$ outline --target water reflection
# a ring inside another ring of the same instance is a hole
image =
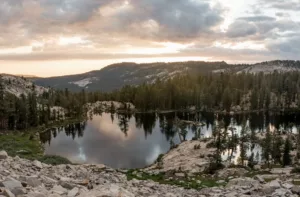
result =
[[[249,132],[262,133],[268,128],[282,132],[297,132],[297,128],[300,124],[300,118],[299,114],[292,113],[288,114],[270,114],[266,113],[228,116],[230,115],[217,115],[210,113],[174,113],[158,114],[152,113],[142,114],[117,114],[104,113],[91,116],[92,119],[84,123],[72,124],[65,127],[53,129],[46,132],[41,135],[41,140],[45,145],[45,154],[60,155],[69,158],[72,162],[81,163],[102,163],[115,168],[140,168],[149,165],[155,161],[159,154],[167,152],[173,144],[177,144],[185,140],[190,140],[194,138],[205,138],[213,136],[214,127],[222,121],[227,132],[234,146],[228,143],[228,151],[223,152],[222,159],[229,158],[237,164],[241,147],[234,144],[235,136],[239,136],[242,129],[242,124],[246,121]],[[247,146],[247,154],[248,158],[252,153],[260,162],[260,157],[261,147],[254,143],[249,143]],[[176,124],[176,117],[183,120],[196,121],[203,123],[201,125],[185,124]]]

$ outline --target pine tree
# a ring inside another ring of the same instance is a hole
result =
[[[289,138],[286,138],[285,143],[284,149],[283,160],[283,166],[286,166],[291,165],[291,158],[290,154],[291,148],[291,144]]]
[[[253,168],[254,166],[255,164],[256,166],[256,163],[254,159],[254,154],[252,151],[251,155],[248,160],[248,167]]]
[[[6,116],[7,112],[6,105],[5,95],[4,88],[4,82],[2,78],[2,76],[0,76],[0,128],[4,128],[5,129],[7,125],[6,126],[6,121],[7,117]]]
[[[267,163],[268,167],[270,167],[270,163],[272,148],[272,136],[270,131],[269,128],[267,128],[266,133],[266,135],[264,139],[263,140],[263,148],[262,146],[263,151],[262,156]]]
[[[246,155],[248,147],[248,145],[247,147],[248,137],[248,132],[249,130],[246,124],[246,121],[244,121],[240,136],[240,157],[241,165],[244,165],[244,162],[247,158],[247,153]]]
[[[36,93],[34,92],[28,95],[29,99],[28,97],[29,101],[29,122],[30,126],[34,127],[38,126],[39,122],[38,116],[37,99]]]

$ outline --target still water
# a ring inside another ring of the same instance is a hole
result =
[[[177,113],[157,114],[153,113],[129,115],[127,114],[117,114],[103,113],[100,115],[93,115],[91,119],[86,122],[78,124],[70,125],[66,127],[51,129],[41,135],[41,140],[45,147],[45,154],[63,156],[76,163],[101,163],[116,168],[141,168],[151,164],[155,161],[160,154],[165,153],[170,149],[171,144],[178,144],[184,140],[191,140],[196,134],[197,128],[187,125],[185,129],[187,132],[185,136],[179,135],[178,130],[174,124],[175,117],[185,120],[189,120],[202,122],[201,131],[201,138],[211,137],[214,123],[222,120],[227,128],[233,127],[240,133],[242,123],[246,121],[250,129],[256,132],[264,132],[267,128],[297,132],[297,127],[300,126],[300,114],[290,113],[292,114],[280,114],[256,113],[244,115],[236,115],[232,116],[226,115],[221,115],[217,116],[211,113],[196,113],[192,114],[186,113]],[[248,151],[248,156],[252,152],[259,156],[261,149],[257,144],[253,149]],[[239,147],[237,147],[233,161],[236,162],[239,156]],[[223,160],[230,153],[226,151],[223,155]]]

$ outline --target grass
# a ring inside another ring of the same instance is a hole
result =
[[[43,156],[43,148],[38,139],[34,139],[32,136],[34,135],[30,132],[26,133],[21,133],[15,132],[17,133],[4,134],[0,135],[0,150],[5,150],[11,157],[17,156],[28,159],[32,160],[37,158]]]
[[[257,175],[262,175],[271,174],[271,172],[267,171],[251,171],[247,173],[244,175],[247,177],[249,177],[251,178]]]
[[[282,168],[282,165],[278,164],[270,164],[268,167],[268,164],[265,164],[261,166],[261,169],[266,169],[270,168],[268,169],[278,168]]]
[[[188,178],[180,177],[180,179],[171,179],[164,173],[162,173],[155,175],[150,174],[136,170],[130,170],[126,173],[128,181],[129,180],[135,179],[140,180],[151,180],[155,182],[157,182],[161,184],[175,185],[187,189],[201,189],[205,187],[223,186],[227,183],[217,183],[218,180],[214,179],[204,178],[200,176],[197,176]]]
[[[0,137],[0,150],[5,150],[8,154],[8,155],[13,157],[18,156],[22,158],[28,159],[31,160],[38,160],[44,163],[49,164],[55,165],[64,164],[71,164],[71,162],[67,159],[59,156],[43,155],[44,150],[42,145],[39,140],[35,137],[34,132],[30,131],[29,131],[25,133],[16,132],[7,134],[1,134]]]
[[[294,180],[291,182],[295,185],[299,186],[300,184],[300,180]]]

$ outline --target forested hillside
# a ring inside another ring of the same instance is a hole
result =
[[[154,83],[145,83],[139,86],[126,86],[119,90],[112,92],[88,92],[84,90],[80,92],[71,92],[67,89],[63,90],[46,89],[43,93],[38,93],[35,85],[31,86],[31,91],[26,94],[16,95],[6,90],[5,85],[7,82],[7,78],[0,78],[0,127],[15,129],[24,129],[46,124],[62,119],[75,118],[80,117],[85,114],[85,110],[83,106],[87,103],[93,103],[97,101],[110,101],[129,102],[134,104],[137,110],[141,111],[158,110],[184,110],[191,109],[196,110],[220,112],[221,111],[231,112],[232,111],[237,112],[259,110],[298,110],[300,106],[300,72],[295,71],[282,73],[276,71],[269,74],[260,73],[256,74],[246,73],[236,74],[229,72],[208,73],[195,75],[185,74],[177,76],[167,80],[158,80]],[[114,112],[114,106],[110,107]]]
[[[71,91],[79,92],[83,89],[89,92],[97,91],[108,92],[117,90],[127,85],[140,85],[144,83],[150,84],[156,82],[156,80],[166,81],[180,75],[190,74],[194,75],[225,72],[234,73],[243,73],[243,72],[255,74],[262,72],[266,74],[271,73],[275,71],[280,72],[300,71],[300,61],[282,61],[279,60],[275,61],[264,62],[255,64],[228,64],[225,62],[213,62],[193,61],[185,62],[163,63],[147,63],[142,64],[130,63],[122,63],[110,65],[100,70],[93,71],[86,73],[76,75],[33,79],[36,84],[42,86],[47,87],[49,86],[53,88],[63,90],[67,88]]]
[[[53,122],[73,118],[78,118],[82,116],[83,109],[82,106],[86,101],[85,94],[78,93],[78,95],[74,96],[67,90],[63,92],[56,91],[52,89],[43,89],[33,84],[24,78],[16,77],[8,77],[0,75],[0,129],[8,129],[12,130],[17,129],[21,130],[39,126],[40,125],[46,125]]]
[[[158,81],[153,84],[144,84],[138,87],[126,86],[120,90],[107,95],[113,100],[131,102],[139,109],[146,110],[161,109],[186,109],[193,106],[197,109],[201,110],[220,111],[241,111],[269,109],[277,110],[292,109],[297,109],[300,105],[300,72],[288,72],[284,73],[274,72],[271,74],[254,74],[244,73],[238,74],[226,73],[192,76],[191,75],[179,76],[166,81]]]

